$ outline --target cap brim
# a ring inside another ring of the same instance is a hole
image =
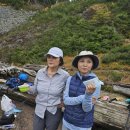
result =
[[[53,56],[58,58],[59,57],[61,56],[51,53],[47,53],[46,56],[49,55]]]
[[[93,65],[92,70],[97,68],[99,64],[99,60],[97,56],[93,55],[84,55],[80,56],[76,56],[72,62],[72,65],[77,68],[78,68],[78,63],[79,59],[86,56],[90,57],[93,61]]]

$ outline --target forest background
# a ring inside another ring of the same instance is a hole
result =
[[[130,84],[130,20],[130,0],[75,0],[71,2],[67,0],[55,1],[57,0],[0,0],[1,3],[5,3],[6,5],[10,5],[19,10],[24,9],[38,12],[25,23],[13,29],[6,33],[0,35],[0,60],[8,63],[12,63],[16,65],[21,66],[27,64],[43,64],[44,59],[43,58],[49,48],[53,46],[57,46],[63,49],[65,57],[65,68],[69,68],[71,74],[71,64],[72,58],[76,55],[82,50],[88,50],[92,51],[97,54],[100,59],[100,64],[99,68],[95,72],[97,73],[101,80],[105,81],[105,82]]]

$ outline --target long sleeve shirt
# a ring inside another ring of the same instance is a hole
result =
[[[63,69],[59,68],[57,72],[53,77],[49,77],[47,73],[47,67],[44,68],[39,70],[37,74],[34,82],[34,86],[32,88],[32,92],[37,94],[36,99],[35,98],[36,103],[35,114],[39,116],[40,118],[44,118],[45,109],[46,111],[47,109],[50,113],[55,114],[57,110],[57,105],[61,103],[61,99],[63,98],[63,91],[65,88],[65,84],[67,79],[69,75],[68,72],[64,71]]]
[[[72,77],[69,77],[66,84],[66,88],[64,92],[64,96],[63,97],[65,106],[66,105],[75,105],[82,104],[82,108],[85,112],[89,112],[92,108],[93,104],[92,101],[92,97],[96,98],[97,99],[100,95],[101,84],[99,79],[97,78],[95,82],[96,82],[96,89],[94,93],[93,94],[89,94],[86,92],[85,91],[84,95],[82,95],[75,97],[69,97],[69,86],[71,78]],[[69,123],[63,119],[63,124],[68,128],[71,130],[86,130],[86,128],[82,128],[75,126],[74,125]],[[78,72],[79,77],[82,79],[82,77]],[[95,74],[91,73],[89,74],[93,76]]]

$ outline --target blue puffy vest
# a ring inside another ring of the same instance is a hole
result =
[[[78,127],[84,128],[88,128],[92,127],[93,123],[94,107],[94,105],[92,109],[92,110],[88,112],[84,112],[82,108],[82,104],[78,104],[80,105],[67,105],[65,106],[64,119],[65,120],[71,124],[72,124]],[[73,75],[70,81],[69,92],[69,97],[77,97],[77,96],[85,94],[86,87],[85,86],[83,83],[83,80],[88,80],[94,78],[94,76],[87,76],[83,78],[82,77],[82,81],[76,73],[74,76]]]

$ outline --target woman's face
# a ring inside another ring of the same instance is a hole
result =
[[[60,62],[60,58],[59,57],[55,57],[51,55],[47,55],[47,63],[48,67],[54,68],[59,67]]]
[[[91,71],[93,64],[93,63],[92,59],[86,56],[87,57],[83,57],[79,59],[78,64],[78,69],[81,74],[81,75],[85,75]]]

